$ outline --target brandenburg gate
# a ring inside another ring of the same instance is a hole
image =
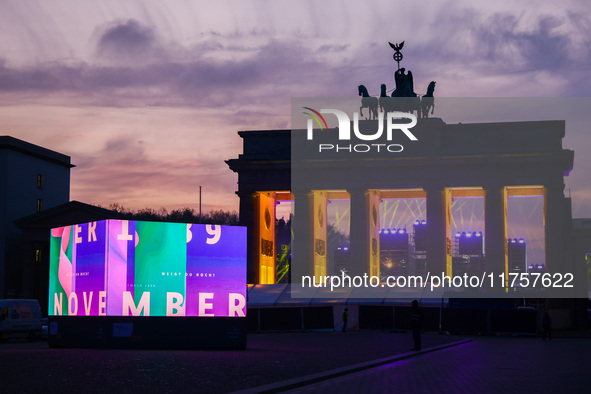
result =
[[[316,276],[335,274],[327,271],[327,202],[332,199],[350,199],[350,248],[356,264],[351,275],[379,275],[379,213],[381,199],[412,198],[426,199],[426,261],[428,271],[452,274],[452,247],[451,202],[454,197],[484,197],[484,245],[487,272],[507,272],[507,198],[514,196],[543,196],[544,203],[545,263],[548,272],[573,272],[572,259],[564,258],[568,250],[568,231],[571,222],[570,199],[564,196],[564,179],[573,167],[574,152],[561,147],[565,132],[565,121],[534,121],[462,124],[448,124],[439,118],[419,119],[413,131],[420,143],[406,141],[402,151],[388,155],[358,154],[343,155],[338,152],[313,152],[307,159],[298,161],[299,170],[312,176],[292,179],[292,144],[300,138],[305,140],[306,130],[281,130],[239,131],[239,135],[243,140],[243,152],[237,158],[226,161],[231,170],[238,174],[238,195],[240,199],[240,223],[248,227],[248,283],[274,283],[277,251],[275,239],[275,207],[278,202],[289,200],[294,204],[294,234],[293,247],[296,251],[298,264],[304,264],[303,271]],[[376,130],[377,120],[360,121],[366,128]],[[338,129],[327,129],[320,137],[334,135]]]

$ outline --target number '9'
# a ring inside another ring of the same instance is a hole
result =
[[[211,238],[207,238],[206,241],[207,244],[216,244],[219,240],[221,236],[221,226],[219,225],[206,225],[206,231],[208,235],[212,236]]]

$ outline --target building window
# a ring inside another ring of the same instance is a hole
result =
[[[38,189],[42,189],[43,187],[43,176],[42,174],[38,174],[37,177],[37,187]]]
[[[40,262],[41,260],[41,251],[40,249],[36,249],[35,252],[35,262]]]
[[[37,212],[41,212],[42,210],[42,199],[37,199]]]

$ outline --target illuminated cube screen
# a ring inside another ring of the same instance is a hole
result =
[[[246,227],[118,220],[105,220],[51,229],[49,301],[48,315],[104,316],[207,316],[242,317],[246,315]]]

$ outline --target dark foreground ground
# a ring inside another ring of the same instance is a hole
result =
[[[412,347],[410,335],[384,332],[310,332],[306,333],[283,333],[249,334],[247,350],[145,350],[49,349],[45,342],[12,342],[0,345],[0,393],[40,392],[227,392],[254,388],[273,383],[405,353]],[[591,339],[555,338],[552,344],[537,338],[471,337],[472,342],[428,353],[316,383],[295,388],[296,392],[512,392],[557,392],[588,392],[591,387]],[[458,341],[465,338],[451,336],[423,335],[423,349]]]

